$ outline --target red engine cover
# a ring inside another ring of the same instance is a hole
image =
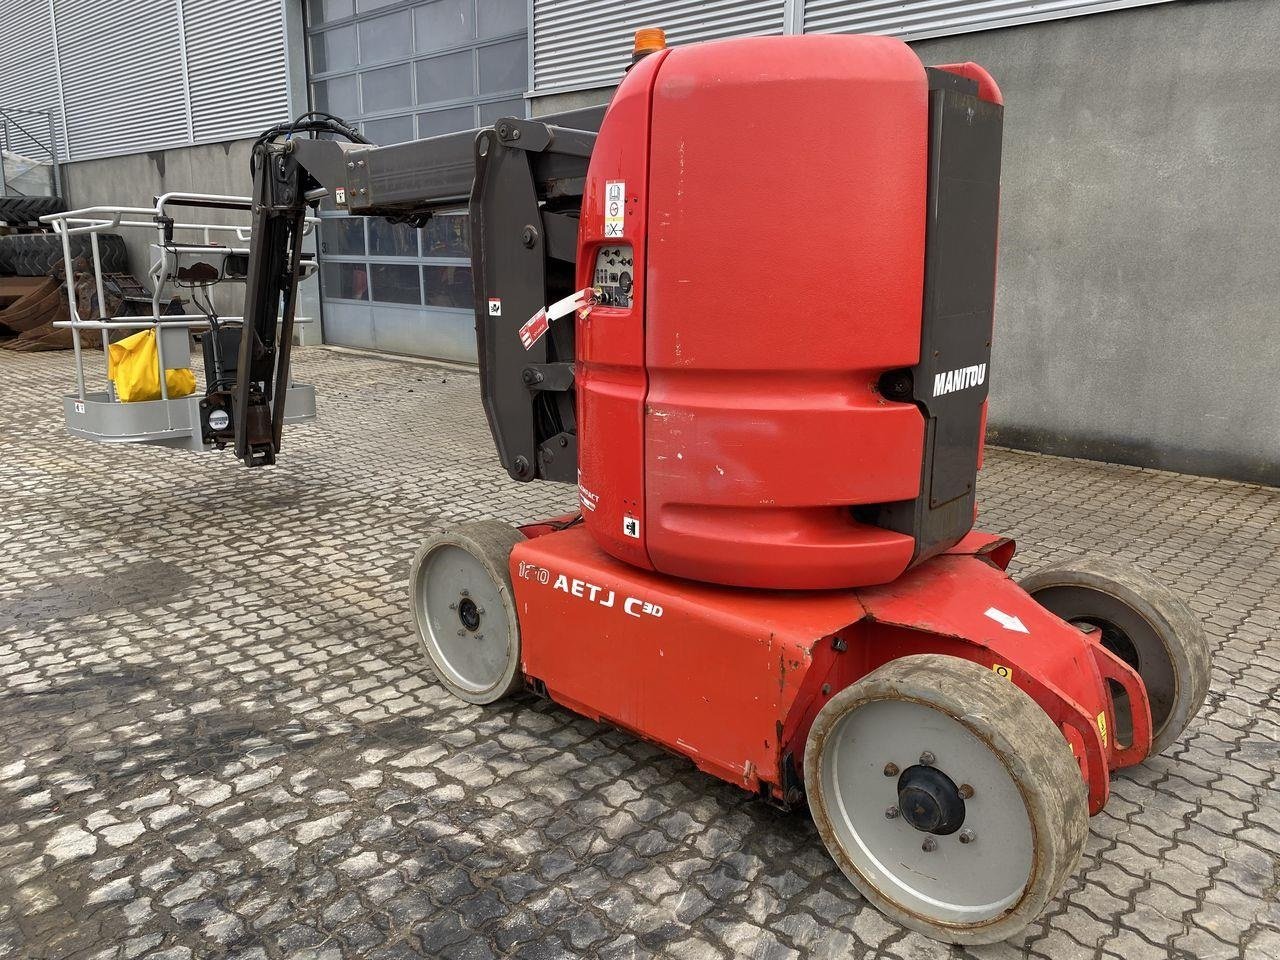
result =
[[[592,155],[580,227],[579,281],[591,286],[601,245],[628,243],[634,259],[635,293],[628,307],[597,306],[579,324],[577,343],[581,494],[588,529],[602,548],[622,560],[671,575],[740,586],[775,588],[835,588],[888,582],[907,569],[914,547],[911,537],[854,521],[850,506],[912,499],[920,483],[925,421],[914,405],[886,402],[875,389],[879,374],[919,360],[925,229],[928,87],[924,67],[907,46],[893,39],[860,35],[738,39],[674,49],[643,59],[625,79],[607,113]],[[626,185],[623,220],[606,206],[619,181]]]

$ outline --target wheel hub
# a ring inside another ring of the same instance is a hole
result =
[[[898,808],[904,820],[919,831],[941,836],[949,835],[960,829],[965,819],[965,803],[960,791],[952,779],[936,767],[917,764],[903,771],[898,780]]]
[[[466,630],[474,632],[480,627],[480,612],[475,602],[469,597],[462,597],[458,604],[458,614],[460,622]]]

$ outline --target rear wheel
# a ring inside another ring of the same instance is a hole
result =
[[[1020,584],[1036,601],[1058,617],[1080,627],[1100,629],[1102,645],[1137,671],[1146,689],[1152,714],[1152,755],[1162,752],[1175,742],[1205,702],[1210,678],[1209,645],[1201,622],[1180,598],[1152,578],[1110,561],[1090,558],[1057,565],[1029,575]],[[1117,735],[1123,743],[1130,718],[1123,693],[1113,688],[1117,709]]]
[[[1076,868],[1088,832],[1086,788],[1069,745],[1042,709],[1024,693],[989,670],[956,657],[928,654],[901,658],[879,668],[833,697],[816,716],[805,750],[805,785],[813,818],[828,851],[858,890],[891,919],[936,939],[963,944],[991,943],[1010,937],[1035,920]]]
[[[521,687],[519,631],[508,564],[511,549],[525,538],[517,529],[500,522],[486,521],[459,526],[431,537],[416,554],[410,571],[410,602],[418,635],[427,658],[442,684],[461,699],[480,704],[493,703]]]

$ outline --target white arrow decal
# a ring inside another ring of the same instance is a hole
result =
[[[992,607],[985,610],[985,616],[1001,624],[1005,629],[1026,634],[1029,634],[1029,630],[1018,617],[1007,614],[996,608]]]

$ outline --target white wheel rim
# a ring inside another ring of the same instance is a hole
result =
[[[514,655],[511,624],[500,588],[480,561],[462,547],[446,543],[431,552],[422,562],[415,586],[414,599],[421,635],[434,666],[451,683],[471,693],[483,694],[497,687],[509,678]]]
[[[822,745],[820,771],[822,804],[844,857],[865,884],[905,911],[936,925],[983,925],[1001,917],[1019,903],[1033,875],[1035,832],[1018,784],[993,749],[959,721],[926,704],[899,700],[874,700],[860,704],[836,721]],[[887,763],[905,771],[927,753],[933,755],[933,765],[959,785],[970,785],[974,795],[965,801],[963,829],[945,836],[920,831],[900,815],[889,817],[886,812],[898,805],[898,775],[885,775]],[[970,842],[960,842],[966,832]],[[923,849],[930,840],[934,849]]]

